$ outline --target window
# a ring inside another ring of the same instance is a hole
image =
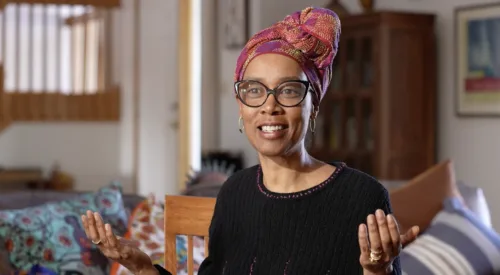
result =
[[[106,89],[106,57],[107,37],[105,33],[106,11],[87,6],[24,4],[8,4],[4,10],[1,21],[2,37],[0,62],[4,64],[5,78],[5,92],[35,93],[92,94]]]

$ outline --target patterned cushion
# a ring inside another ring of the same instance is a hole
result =
[[[1,245],[5,243],[1,236],[0,238],[0,274],[10,274],[13,270],[10,264],[9,256],[7,252]]]
[[[155,195],[150,195],[149,198],[140,203],[132,213],[129,222],[129,228],[125,236],[126,239],[135,241],[139,244],[139,248],[151,257],[154,264],[164,266],[165,241],[164,222],[164,206],[159,202],[155,202]],[[184,236],[177,236],[177,254],[178,266],[177,275],[187,274],[187,238]],[[204,258],[204,242],[202,238],[194,238],[194,266],[196,271]],[[130,271],[117,263],[113,263],[110,275],[133,275]]]
[[[131,214],[129,221],[128,230],[124,237],[125,239],[137,241],[140,249],[150,256],[154,264],[164,265],[163,257],[164,251],[163,211],[163,205],[154,202],[154,197],[151,197],[138,204]],[[112,266],[110,274],[114,275],[118,275],[133,274],[122,266],[115,262]]]
[[[118,234],[124,234],[126,229],[127,218],[123,204],[120,184],[115,183],[101,189],[95,193],[84,194],[70,200],[52,203],[24,209],[0,211],[0,237],[5,240],[3,244],[9,253],[10,262],[17,270],[24,271],[30,270],[34,264],[39,264],[54,271],[58,274],[72,274],[91,275],[108,274],[109,262],[86,237],[79,217],[87,210],[97,211],[102,214],[105,221],[111,224]]]
[[[446,274],[463,275],[481,275],[500,274],[500,236],[494,231],[483,223],[469,210],[463,205],[460,198],[449,198],[444,201],[444,208],[435,218],[429,228],[413,243],[404,249],[400,257],[404,272],[408,275]]]

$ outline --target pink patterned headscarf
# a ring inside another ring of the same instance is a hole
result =
[[[237,61],[234,79],[238,81],[242,80],[246,69],[251,60],[260,54],[273,53],[280,54],[291,57],[299,63],[304,71],[309,81],[313,86],[316,97],[313,97],[313,104],[318,105],[325,93],[330,83],[332,75],[332,64],[337,52],[341,29],[340,21],[337,15],[329,9],[309,7],[301,11],[299,11],[287,16],[282,20],[254,35],[247,43],[241,53]]]

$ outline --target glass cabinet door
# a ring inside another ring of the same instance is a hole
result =
[[[355,31],[345,31],[339,45],[339,50],[334,62],[332,80],[328,93],[321,104],[316,126],[321,129],[320,133],[314,133],[314,151],[325,161],[339,160],[344,161],[350,166],[371,173],[371,152],[374,148],[373,129],[373,108],[372,93],[374,93],[373,30],[357,30]]]

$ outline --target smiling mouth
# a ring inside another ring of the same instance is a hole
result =
[[[262,125],[264,126],[259,126],[258,129],[263,132],[267,133],[271,133],[287,129],[289,127],[286,125]]]

